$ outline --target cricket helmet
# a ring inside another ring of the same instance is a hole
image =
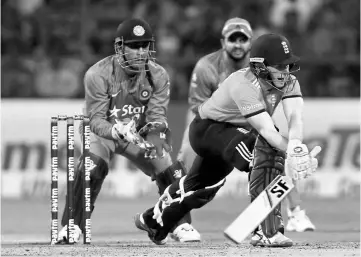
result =
[[[116,31],[115,39],[114,44],[115,53],[123,58],[118,62],[124,67],[129,67],[130,65],[128,64],[127,57],[124,51],[124,46],[128,46],[132,48],[132,47],[138,43],[149,43],[149,49],[146,62],[150,59],[150,60],[154,61],[155,49],[154,45],[155,41],[154,39],[152,30],[149,24],[145,21],[141,19],[137,18],[131,18],[133,19],[128,19],[122,22],[118,27]]]
[[[256,76],[266,80],[270,80],[270,72],[267,68],[267,66],[284,65],[289,65],[289,71],[283,74],[289,78],[286,82],[291,80],[290,72],[291,74],[299,70],[298,62],[300,59],[298,56],[294,55],[290,44],[288,40],[284,36],[276,34],[264,34],[257,38],[253,43],[250,53],[250,67],[252,71]]]

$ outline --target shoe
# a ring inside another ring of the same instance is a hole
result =
[[[199,233],[191,224],[188,223],[184,223],[180,225],[171,233],[170,232],[170,236],[173,240],[181,242],[200,242],[201,240],[201,236]]]
[[[305,232],[306,231],[312,231],[316,230],[314,225],[310,220],[308,216],[306,215],[305,210],[301,210],[299,206],[298,206],[292,211],[288,209],[287,211],[288,215],[288,220],[286,228],[287,231]]]
[[[66,244],[67,242],[67,225],[65,225],[60,231],[58,234],[58,239],[57,244]],[[82,232],[78,225],[74,225],[74,232],[73,237],[74,243],[78,243],[80,240],[82,233]]]
[[[134,222],[136,227],[141,230],[145,231],[148,233],[148,237],[152,240],[151,241],[158,245],[165,245],[168,239],[167,237],[161,240],[156,240],[155,237],[157,230],[149,227],[147,225],[144,221],[143,216],[143,214],[139,213],[137,213],[134,218]]]
[[[293,241],[285,236],[280,232],[277,232],[274,236],[269,238],[264,235],[262,231],[263,230],[257,230],[253,235],[251,239],[250,244],[254,246],[269,247],[290,247],[293,245]]]

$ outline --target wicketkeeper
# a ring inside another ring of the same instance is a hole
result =
[[[150,26],[144,21],[140,19],[129,19],[120,24],[117,30],[114,44],[115,54],[101,60],[88,69],[84,77],[85,95],[85,105],[84,114],[90,117],[91,138],[90,155],[93,169],[91,171],[91,210],[93,211],[95,202],[109,170],[109,164],[115,153],[119,154],[130,160],[142,171],[156,181],[161,196],[168,186],[185,172],[181,163],[177,162],[173,164],[169,153],[172,147],[170,140],[170,132],[167,122],[167,112],[170,95],[169,76],[163,67],[154,62],[154,40]],[[81,162],[79,162],[75,178],[74,200],[75,230],[74,241],[78,241],[84,227],[82,223],[82,181]],[[190,214],[186,214],[184,218],[176,222],[172,230],[174,239],[184,242],[200,240],[200,235],[190,224]],[[63,228],[59,233],[58,241],[66,241],[67,231],[67,212],[64,211],[62,222]]]
[[[184,214],[195,208],[200,208],[212,200],[220,188],[224,185],[226,176],[235,168],[246,171],[252,160],[253,168],[250,175],[249,188],[252,200],[256,198],[276,176],[285,172],[285,160],[287,159],[289,175],[297,179],[302,179],[311,175],[317,169],[317,161],[302,142],[303,138],[303,128],[302,117],[303,101],[299,82],[293,74],[298,68],[299,57],[295,56],[287,39],[281,35],[273,34],[265,34],[254,41],[250,54],[250,68],[241,69],[229,76],[219,87],[207,101],[198,108],[199,112],[190,125],[189,135],[191,146],[198,155],[188,174],[175,182],[166,189],[155,206],[140,214],[136,214],[136,224],[144,228],[153,242],[160,244],[165,244],[167,235]],[[282,233],[283,223],[279,205],[266,219],[252,237],[251,244],[255,246],[278,246],[285,247],[290,246],[294,243]],[[271,117],[281,100],[288,123],[288,139],[281,135],[276,128]]]

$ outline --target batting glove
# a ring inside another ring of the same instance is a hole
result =
[[[318,166],[318,160],[315,158],[320,151],[321,151],[321,147],[317,146],[313,148],[311,152],[310,152],[305,144],[303,144],[298,140],[290,140],[287,151],[286,167],[286,171],[293,179],[297,180],[304,179],[312,175],[316,170]]]

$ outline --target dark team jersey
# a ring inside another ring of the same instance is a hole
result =
[[[190,105],[190,109],[194,112],[198,112],[198,106],[210,97],[218,88],[219,84],[225,80],[230,74],[236,71],[233,67],[225,57],[226,52],[222,49],[207,55],[201,58],[197,63],[192,73],[188,100]],[[249,65],[246,63],[245,67]]]
[[[136,114],[140,114],[140,120],[139,127],[151,121],[167,122],[166,117],[168,107],[170,90],[169,76],[163,67],[153,62],[149,61],[149,72],[143,71],[131,76],[117,63],[117,57],[115,55],[104,58],[89,68],[84,77],[85,93],[85,107],[84,114],[90,116],[90,126],[93,133],[105,138],[112,139],[111,133],[111,129],[116,119],[127,122]]]
[[[199,107],[199,114],[204,119],[211,119],[222,122],[228,122],[237,125],[243,125],[247,123],[246,118],[256,115],[262,112],[267,112],[272,116],[280,101],[287,98],[296,97],[302,97],[299,83],[293,75],[291,75],[294,80],[291,85],[288,86],[286,92],[281,91],[275,88],[265,81],[256,78],[249,68],[245,68],[233,73],[227,78],[206,102]]]

